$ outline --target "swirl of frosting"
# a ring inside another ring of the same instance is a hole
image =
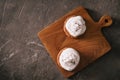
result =
[[[74,37],[77,37],[81,35],[86,31],[86,27],[85,22],[81,16],[72,16],[74,17],[70,17],[66,22],[65,27],[69,34]]]
[[[70,71],[74,70],[79,63],[80,59],[80,55],[79,54],[75,49],[71,48],[65,48],[60,54],[59,58],[59,62],[62,68],[68,71]]]

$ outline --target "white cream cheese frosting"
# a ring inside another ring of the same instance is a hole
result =
[[[74,37],[77,37],[81,35],[86,31],[86,27],[84,19],[80,16],[74,16],[70,18],[66,21],[65,27],[69,34]]]
[[[75,49],[71,48],[67,48],[65,49],[61,52],[61,53],[59,57],[59,62],[62,68],[68,71],[70,71],[74,70],[79,63],[80,59],[80,55],[79,54]]]

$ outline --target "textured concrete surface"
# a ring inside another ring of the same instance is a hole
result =
[[[120,80],[120,1],[118,0],[0,0],[0,80]],[[107,54],[93,63],[83,70],[75,75],[68,79],[65,79],[58,70],[44,47],[41,43],[37,36],[37,32],[41,30],[47,25],[53,22],[62,16],[76,7],[81,5],[88,9],[89,14],[92,16],[95,21],[98,21],[100,17],[104,14],[109,14],[113,19],[113,24],[111,27],[103,29],[103,32],[105,36],[111,45],[112,46],[112,50]]]

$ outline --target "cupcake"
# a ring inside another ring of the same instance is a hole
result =
[[[78,51],[72,48],[66,48],[62,49],[59,53],[57,57],[57,62],[59,66],[65,70],[70,71],[72,71],[76,68],[80,61],[80,56]]]
[[[73,17],[69,17],[68,20],[67,18],[64,24],[64,32],[65,32],[67,36],[75,38],[85,33],[86,29],[86,27],[84,19],[80,16],[71,16]]]

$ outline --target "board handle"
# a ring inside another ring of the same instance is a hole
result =
[[[110,16],[106,15],[105,15],[101,17],[98,23],[102,26],[100,27],[107,27],[111,25],[112,24],[112,20]]]

